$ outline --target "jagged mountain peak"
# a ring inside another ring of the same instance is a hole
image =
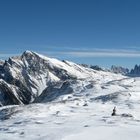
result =
[[[44,56],[36,52],[27,50],[26,52],[25,50],[21,56],[22,59],[24,57],[28,58],[33,57],[37,57],[43,59],[47,59],[47,56]]]
[[[21,56],[24,57],[30,56],[34,56],[36,53],[32,51],[27,50],[23,52]]]
[[[33,52],[34,51],[27,50],[22,53],[24,54],[32,54]]]

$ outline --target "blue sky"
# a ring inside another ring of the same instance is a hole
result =
[[[21,0],[1,0],[0,3],[0,58],[4,59],[10,56],[20,54],[26,50],[30,50],[45,54],[49,56],[54,57],[61,59],[67,59],[78,63],[97,64],[104,67],[110,67],[112,64],[125,66],[130,68],[134,66],[137,62],[139,65],[140,55],[140,0]]]

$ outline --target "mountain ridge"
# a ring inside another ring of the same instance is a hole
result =
[[[69,94],[67,93],[59,93],[61,92],[66,88],[70,89],[71,83],[73,87],[75,85],[70,82],[71,81],[76,82],[75,86],[78,86],[79,83],[84,80],[85,81],[87,80],[88,83],[95,81],[96,81],[97,83],[98,79],[102,78],[107,75],[112,75],[112,77],[116,77],[118,76],[112,73],[103,71],[99,71],[89,68],[84,67],[75,63],[68,61],[65,60],[61,61],[54,58],[50,58],[42,55],[35,52],[30,51],[26,51],[20,56],[10,57],[8,60],[4,62],[1,68],[0,73],[0,79],[1,77],[0,86],[0,102],[2,105],[19,104],[27,104],[31,103],[35,101],[39,101],[38,97],[41,98],[44,94],[45,98],[49,95],[46,94],[51,94],[51,96],[55,96],[60,97],[58,96],[65,94]],[[55,86],[61,83],[62,83],[62,89],[60,88],[62,90],[60,90]],[[56,87],[57,91],[58,91],[57,94],[54,94],[55,88]],[[70,84],[64,84],[65,82]],[[72,88],[70,91],[71,91],[72,94]],[[46,91],[47,93],[44,92]]]

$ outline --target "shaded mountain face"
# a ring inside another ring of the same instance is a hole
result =
[[[54,88],[54,85],[59,85],[64,82],[70,80],[84,79],[91,76],[93,71],[93,70],[88,69],[71,62],[65,61],[60,61],[56,59],[46,57],[41,55],[34,52],[26,51],[21,56],[13,57],[9,58],[9,60],[4,62],[5,63],[0,63],[0,101],[1,105],[20,104],[28,104],[32,102],[37,98],[40,96],[43,96],[45,91],[50,92],[52,92],[50,87]]]

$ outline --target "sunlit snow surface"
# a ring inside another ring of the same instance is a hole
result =
[[[34,104],[23,106],[12,106],[2,107],[0,110],[0,140],[49,140],[119,140],[123,139],[130,140],[139,140],[140,138],[140,78],[129,78],[118,75],[117,80],[113,80],[109,81],[109,77],[106,79],[102,78],[94,84],[93,88],[88,89],[81,93],[83,96],[78,96],[75,94],[62,96],[58,99],[52,102],[43,104]],[[117,112],[118,116],[111,116],[112,110],[115,105],[117,108]],[[120,115],[124,113],[128,113],[133,115],[133,117],[123,117]]]

